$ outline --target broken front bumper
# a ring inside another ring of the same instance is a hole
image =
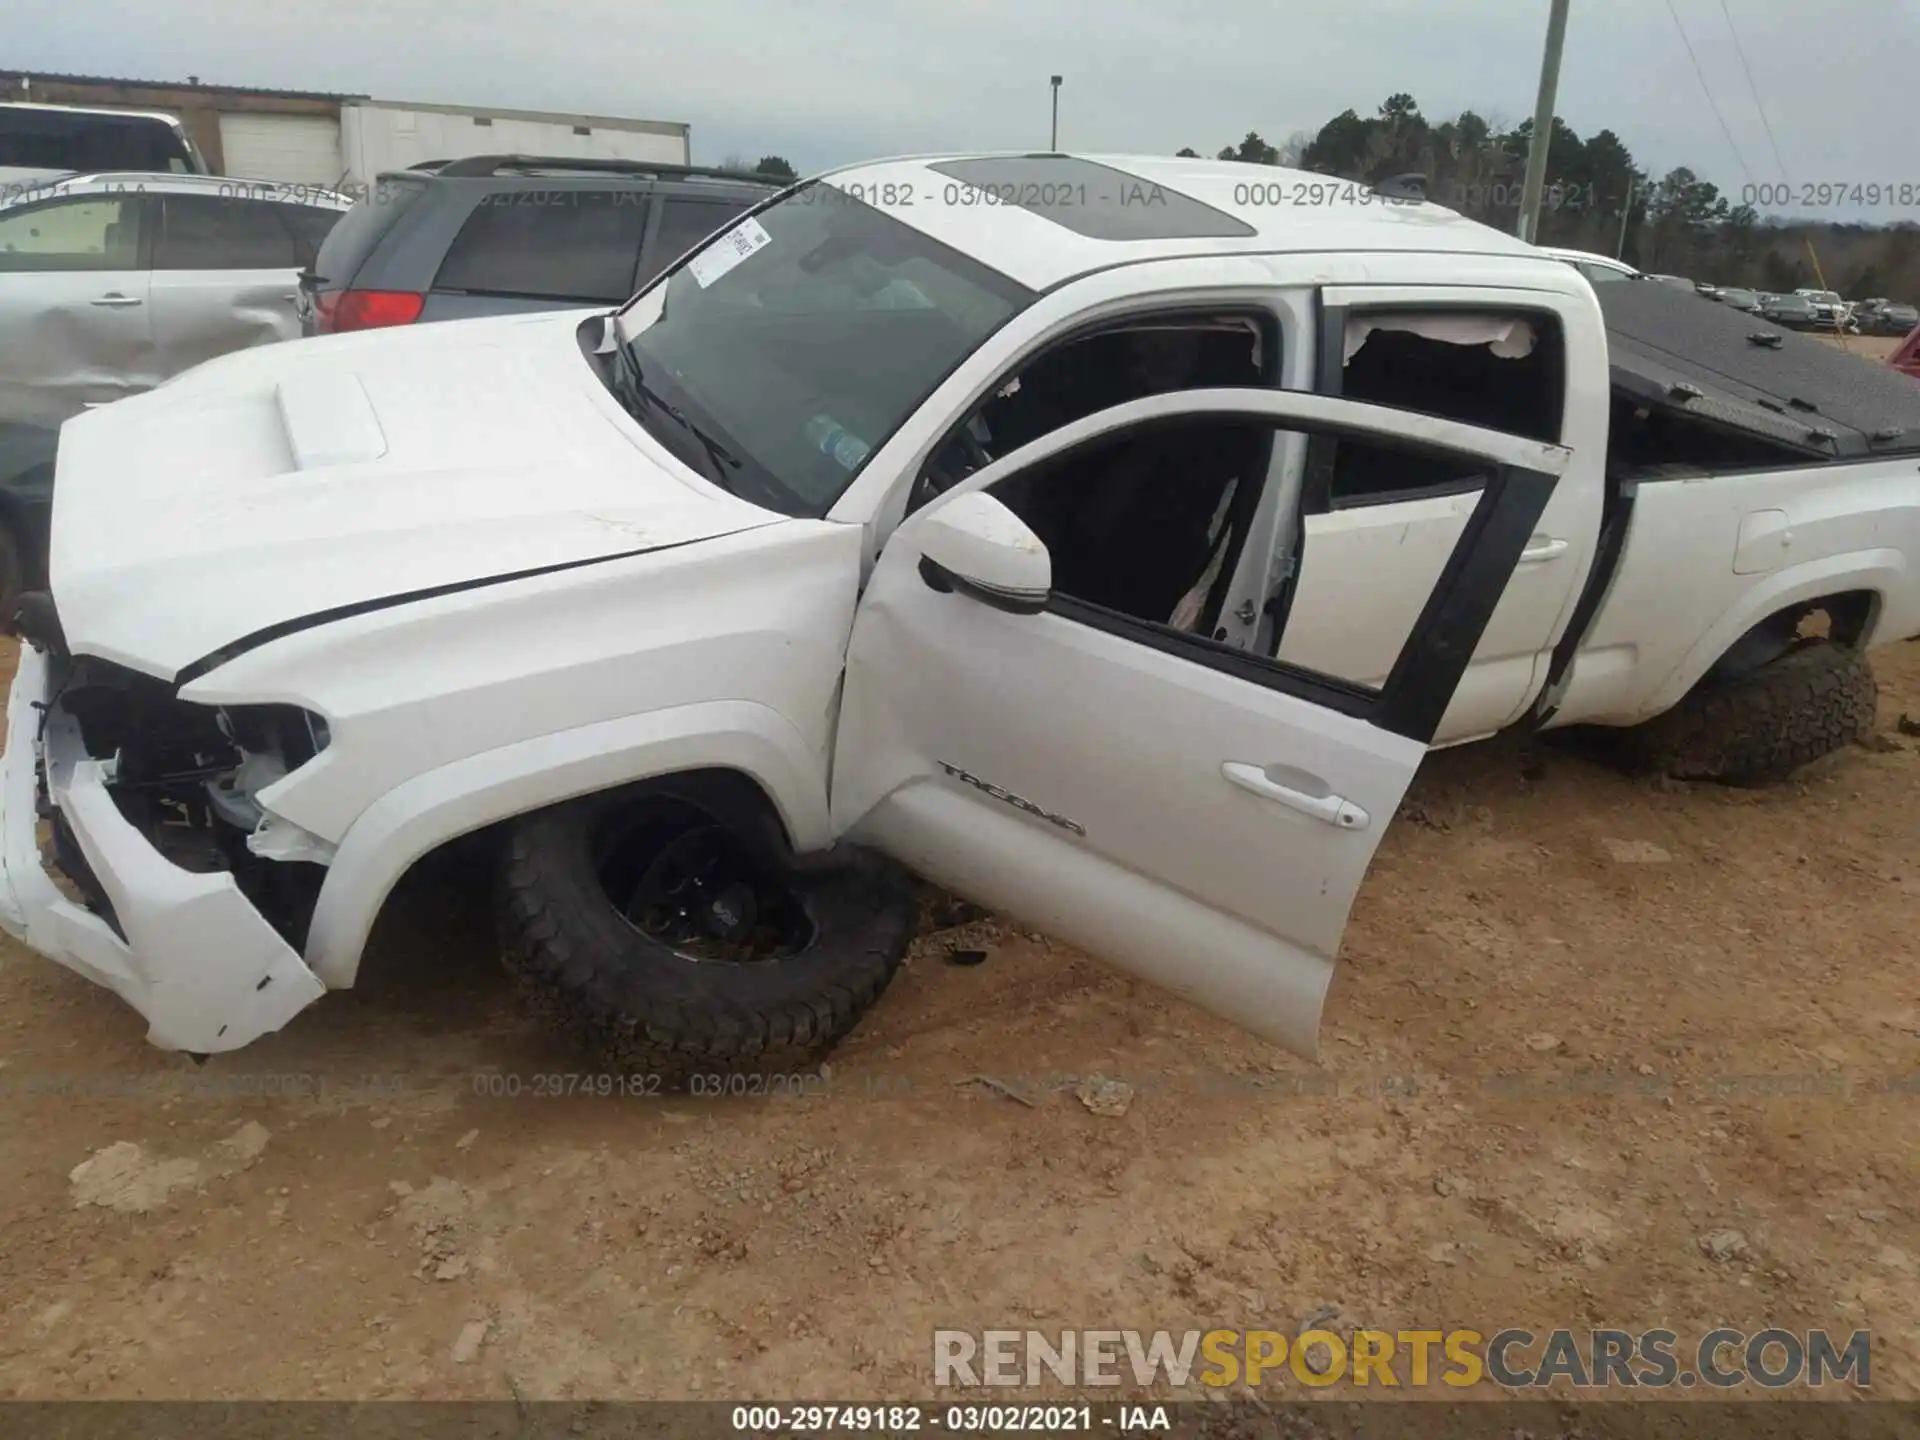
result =
[[[243,895],[230,874],[188,872],[164,857],[121,813],[108,789],[114,763],[87,757],[77,723],[47,697],[48,663],[44,653],[23,643],[7,709],[6,747],[0,762],[0,928],[52,960],[119,994],[149,1021],[148,1039],[161,1048],[206,1054],[236,1049],[280,1027],[326,991],[292,948]],[[42,861],[38,834],[43,801],[57,811],[110,907],[110,918],[62,893]]]

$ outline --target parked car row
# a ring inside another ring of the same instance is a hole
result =
[[[1804,288],[1785,295],[1742,287],[1724,287],[1674,274],[1642,272],[1620,260],[1589,252],[1541,246],[1545,252],[1575,267],[1594,284],[1642,279],[1691,293],[1793,329],[1840,331],[1851,334],[1905,336],[1920,326],[1920,308],[1881,297],[1851,303],[1832,290]]]
[[[325,333],[513,312],[613,304],[631,295],[681,253],[778,188],[772,180],[722,171],[610,161],[494,156],[444,163],[386,177],[358,203],[304,187],[294,191],[172,169],[78,174],[38,171],[0,191],[0,615],[10,614],[22,587],[42,580],[58,426],[85,410],[151,389],[204,361],[233,351]],[[0,136],[44,124],[38,109],[0,106]],[[48,143],[1,153],[13,158],[55,161],[69,154]],[[145,141],[172,133],[157,121],[136,133]]]
[[[1890,336],[1906,336],[1920,325],[1920,307],[1883,298],[1871,298],[1858,302],[1853,308],[1850,319],[1856,332],[1865,335]]]

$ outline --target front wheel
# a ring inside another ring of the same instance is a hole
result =
[[[672,777],[551,807],[513,824],[497,881],[498,915],[505,959],[543,1013],[608,1069],[677,1083],[698,1072],[768,1073],[808,1068],[852,1030],[889,984],[915,931],[917,897],[904,872],[869,852],[853,850],[820,858],[794,856],[753,786],[728,775]]]

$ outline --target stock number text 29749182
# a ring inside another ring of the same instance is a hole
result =
[[[958,208],[1007,206],[1031,209],[1083,208],[1094,202],[1115,199],[1122,205],[1165,204],[1163,191],[1143,184],[1122,191],[1115,197],[1091,194],[1084,183],[987,183],[951,182],[937,186],[900,181],[867,183],[851,182],[844,185],[815,185],[793,197],[801,204],[827,204],[857,202],[880,209],[900,209],[944,206]]]
[[[861,1404],[847,1405],[799,1404],[791,1405],[743,1405],[732,1407],[731,1430],[743,1434],[810,1434],[855,1433],[879,1436],[931,1432],[955,1435],[1027,1433],[1044,1435],[1091,1432],[1097,1423],[1092,1406],[1081,1404],[960,1404],[941,1406],[906,1404]]]
[[[1754,207],[1815,208],[1861,207],[1866,208],[1912,208],[1920,205],[1920,181],[1888,181],[1879,182],[1829,181],[1759,183],[1742,186],[1741,203]]]

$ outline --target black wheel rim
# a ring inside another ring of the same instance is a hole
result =
[[[801,953],[813,939],[813,928],[805,906],[790,877],[713,815],[686,800],[650,799],[625,807],[599,828],[595,848],[595,868],[607,901],[629,927],[686,959],[711,963],[752,964],[779,961]]]

